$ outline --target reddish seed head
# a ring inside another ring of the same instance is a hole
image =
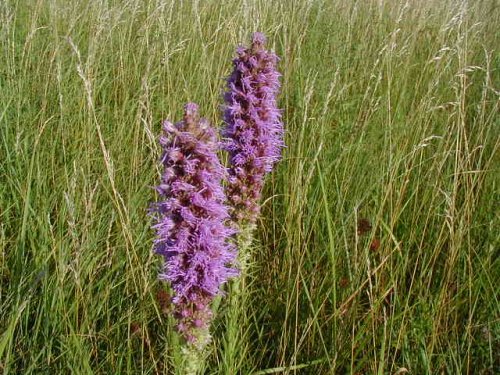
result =
[[[170,296],[165,290],[161,289],[157,291],[156,296],[158,303],[163,314],[167,314],[170,310],[171,297]]]
[[[141,333],[141,327],[139,323],[137,322],[132,322],[130,327],[130,331],[132,335],[140,335]]]
[[[349,284],[349,279],[345,277],[341,278],[339,283],[341,288],[346,288]]]
[[[358,220],[357,227],[357,231],[358,235],[363,235],[371,231],[372,227],[372,226],[369,220],[365,218],[362,218]]]
[[[379,249],[380,245],[380,240],[376,238],[374,238],[371,243],[370,246],[370,250],[375,251],[377,251]]]

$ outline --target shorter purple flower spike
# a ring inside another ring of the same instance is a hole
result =
[[[225,93],[224,120],[226,124],[223,134],[227,139],[224,145],[225,150],[230,153],[230,163],[227,195],[232,207],[231,215],[234,221],[241,223],[254,223],[258,216],[260,208],[259,203],[265,175],[271,171],[275,163],[280,159],[283,142],[283,125],[281,119],[281,111],[277,108],[276,97],[280,89],[279,74],[276,68],[278,57],[265,49],[266,37],[260,31],[253,34],[251,48],[239,47],[237,51],[238,57],[233,60],[233,71],[227,82],[227,89]]]
[[[188,342],[194,344],[206,338],[211,318],[210,303],[216,295],[221,294],[221,286],[231,277],[237,276],[238,272],[234,267],[236,254],[235,247],[227,240],[235,232],[224,224],[229,217],[227,208],[224,204],[225,197],[221,182],[225,172],[216,155],[217,145],[215,132],[207,120],[199,117],[197,104],[189,103],[185,107],[185,112],[183,120],[175,124],[165,121],[163,125],[164,135],[159,139],[163,150],[161,160],[164,169],[161,182],[156,188],[161,198],[159,202],[153,203],[151,208],[154,218],[154,228],[156,232],[154,247],[156,252],[164,257],[164,267],[159,279],[169,281],[174,292],[173,303],[175,316],[178,321],[178,330]]]

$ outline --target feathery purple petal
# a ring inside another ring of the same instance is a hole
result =
[[[236,48],[238,57],[233,60],[233,71],[227,81],[227,90],[224,95],[225,104],[224,109],[224,120],[226,124],[223,134],[227,139],[223,146],[225,150],[229,152],[231,165],[229,171],[228,186],[226,192],[232,207],[231,216],[238,222],[244,222],[254,223],[259,213],[259,203],[265,175],[271,171],[275,163],[280,159],[283,142],[283,125],[281,119],[281,112],[277,107],[276,97],[280,88],[279,73],[276,69],[278,58],[275,54],[265,49],[266,38],[262,33],[256,32],[252,38],[252,43],[249,48],[241,47]]]
[[[178,331],[190,342],[196,342],[197,333],[208,328],[211,318],[210,303],[216,295],[221,294],[221,285],[238,273],[234,266],[236,251],[234,246],[227,239],[235,233],[225,225],[229,216],[227,208],[224,204],[225,198],[221,182],[225,172],[216,155],[217,143],[214,130],[206,120],[199,117],[197,104],[190,103],[185,106],[184,119],[176,124],[165,121],[163,125],[164,134],[160,139],[163,152],[161,159],[164,168],[161,182],[156,188],[161,198],[159,202],[154,203],[151,210],[154,217],[153,227],[156,232],[154,247],[156,252],[164,257],[164,266],[159,279],[169,281],[174,291],[173,303],[175,307],[174,312],[178,322]]]

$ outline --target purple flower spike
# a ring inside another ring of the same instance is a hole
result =
[[[160,201],[152,204],[151,210],[153,214],[156,237],[154,244],[155,251],[164,257],[164,267],[159,279],[169,281],[174,292],[173,302],[175,316],[179,322],[177,328],[187,341],[194,344],[206,338],[211,317],[210,303],[216,295],[221,294],[221,285],[238,273],[234,266],[236,254],[234,246],[227,241],[235,232],[224,224],[229,216],[221,181],[225,172],[216,155],[217,143],[214,130],[206,120],[199,117],[197,104],[190,103],[185,106],[185,112],[183,120],[175,124],[165,121],[163,125],[164,134],[160,139],[163,152],[161,159],[164,168],[161,182],[156,189],[160,196]]]
[[[280,158],[281,150],[283,146],[283,125],[281,119],[281,111],[277,108],[276,97],[280,89],[279,74],[276,68],[278,57],[265,49],[266,38],[262,33],[256,32],[252,38],[251,48],[239,47],[237,51],[238,57],[233,60],[234,69],[227,81],[227,90],[224,95],[225,104],[224,109],[224,119],[226,126],[222,135],[228,138],[223,147],[229,152],[231,165],[229,169],[227,196],[232,207],[231,216],[237,223],[255,223],[259,213],[259,202],[264,181],[265,175],[271,171],[274,165]]]

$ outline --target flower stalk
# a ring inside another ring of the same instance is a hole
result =
[[[249,295],[245,288],[247,271],[250,265],[253,240],[253,234],[260,211],[260,200],[266,175],[271,172],[275,163],[280,159],[283,142],[283,125],[281,119],[281,112],[277,107],[277,95],[280,89],[279,74],[276,68],[278,57],[265,48],[266,38],[262,33],[257,32],[253,34],[250,47],[237,47],[237,56],[233,61],[233,70],[227,81],[227,89],[224,95],[224,117],[225,127],[222,134],[225,138],[223,149],[229,153],[228,181],[226,188],[226,195],[229,203],[232,222],[238,230],[236,237],[240,275],[231,285],[229,300],[229,309],[226,319],[224,374],[232,374],[241,372],[240,359],[247,357],[246,332],[240,328],[247,326],[248,317],[246,313]]]
[[[164,258],[163,269],[159,276],[160,280],[168,281],[173,289],[173,312],[177,322],[177,331],[185,340],[184,352],[186,373],[195,374],[201,367],[200,359],[204,358],[204,351],[211,338],[209,330],[212,318],[211,303],[216,296],[221,294],[221,286],[230,278],[239,274],[234,266],[236,255],[235,245],[227,240],[236,232],[226,225],[229,215],[221,182],[225,172],[217,157],[217,145],[216,134],[207,120],[199,117],[197,104],[190,103],[185,106],[185,112],[183,120],[175,124],[165,121],[163,125],[164,135],[159,139],[163,150],[161,160],[163,171],[161,182],[156,188],[161,199],[151,207],[156,235],[154,243],[155,251]]]

